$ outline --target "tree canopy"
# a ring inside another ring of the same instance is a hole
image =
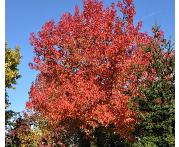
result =
[[[121,145],[125,146],[126,140],[131,145],[134,141],[138,147],[143,145],[156,146],[174,146],[174,60],[175,52],[169,50],[170,43],[164,39],[164,32],[157,27],[153,27],[153,36],[141,31],[142,23],[140,20],[135,26],[134,21],[134,17],[136,13],[133,0],[123,0],[122,2],[112,3],[110,7],[103,8],[103,2],[99,0],[83,0],[83,10],[80,10],[76,5],[74,14],[65,13],[58,22],[52,20],[45,23],[42,28],[37,34],[31,33],[30,38],[30,42],[34,48],[35,56],[33,62],[29,64],[31,68],[40,71],[32,85],[29,94],[29,100],[26,104],[27,108],[31,111],[34,116],[43,118],[46,122],[41,126],[48,126],[48,128],[42,127],[43,141],[47,146],[49,137],[53,140],[51,144],[67,144],[74,141],[76,137],[84,141],[92,140],[97,146],[104,145],[115,146],[114,140],[118,142],[117,146]],[[103,135],[106,140],[101,142],[101,137],[99,134]],[[158,130],[162,132],[162,135],[157,135]],[[87,137],[82,139],[81,136]],[[38,120],[36,122],[44,122]],[[72,138],[68,138],[71,134]]]
[[[10,105],[10,103],[8,97],[7,89],[15,89],[15,85],[18,78],[20,78],[18,66],[20,63],[21,56],[20,53],[20,49],[17,45],[15,48],[16,49],[9,48],[7,42],[5,45],[5,91],[5,119],[6,137],[6,145],[7,147],[12,140],[12,139],[8,134],[10,130],[14,127],[15,123],[12,119],[17,113],[13,111],[8,109],[8,108]]]

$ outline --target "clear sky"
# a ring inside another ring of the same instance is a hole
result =
[[[17,45],[19,45],[21,49],[22,58],[21,62],[19,66],[21,77],[17,82],[16,89],[14,90],[8,90],[9,95],[9,99],[11,103],[11,109],[17,111],[21,111],[25,109],[25,103],[28,98],[28,94],[32,81],[34,81],[37,74],[37,72],[29,68],[28,63],[32,61],[33,57],[33,48],[29,42],[29,37],[31,32],[38,32],[46,21],[53,19],[56,21],[58,21],[63,13],[68,12],[74,13],[73,12],[75,5],[79,5],[82,9],[82,0],[6,0],[5,12],[6,18],[5,23],[5,38],[10,48],[14,48]],[[142,31],[151,32],[151,28],[155,23],[159,24],[164,31],[167,39],[171,37],[174,43],[175,29],[174,31],[175,17],[175,10],[174,12],[175,4],[175,0],[134,0],[136,8],[137,13],[135,17],[135,21],[142,20],[143,24]],[[104,6],[109,6],[111,2],[117,2],[117,0],[104,0]]]

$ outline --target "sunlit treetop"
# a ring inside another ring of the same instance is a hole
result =
[[[15,49],[12,49],[8,48],[7,42],[5,45],[5,87],[8,88],[12,88],[14,83],[15,84],[16,84],[16,80],[20,77],[18,68],[16,67],[19,65],[21,56],[20,54],[20,50],[18,46],[17,45]]]

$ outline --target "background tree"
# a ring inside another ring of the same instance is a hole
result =
[[[145,68],[145,75],[140,74],[139,77],[144,79],[145,83],[140,85],[140,88],[142,95],[135,97],[133,102],[137,103],[137,107],[139,123],[136,125],[136,129],[135,134],[139,141],[134,146],[144,146],[169,147],[175,146],[175,63],[175,55],[170,41],[165,41],[163,33],[156,24],[153,28],[154,35],[154,39],[151,43],[145,50],[146,54],[151,53],[152,57],[149,64]],[[150,80],[147,78],[151,76],[155,77],[154,80]],[[152,74],[155,73],[155,76]]]
[[[39,147],[40,143],[40,139],[42,135],[40,130],[35,126],[34,127],[32,118],[27,117],[23,116],[24,117],[19,117],[16,119],[16,123],[15,123],[13,128],[8,134],[11,139],[11,143],[10,146],[16,146],[14,147],[19,146],[26,147]]]
[[[16,88],[13,86],[16,84],[16,80],[20,77],[19,73],[18,64],[19,66],[21,56],[20,55],[20,50],[18,46],[17,45],[15,49],[8,48],[7,42],[5,45],[5,88],[7,91],[7,88],[12,89]],[[12,119],[16,114],[17,113],[11,110],[8,110],[10,103],[8,99],[8,95],[6,90],[5,95],[5,121],[6,133],[13,127],[14,123],[12,120]],[[10,138],[7,135],[6,138],[6,144]]]

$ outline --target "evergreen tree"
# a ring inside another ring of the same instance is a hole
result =
[[[155,49],[151,49],[151,47],[146,48],[146,52],[150,52],[152,55],[153,63],[151,60],[151,64],[146,68],[148,72],[148,77],[154,71],[157,75],[153,81],[147,81],[146,79],[145,84],[140,86],[141,93],[143,94],[143,97],[139,96],[135,97],[132,101],[138,104],[137,108],[139,121],[138,126],[137,124],[135,135],[138,140],[134,145],[138,147],[142,146],[143,147],[171,147],[175,146],[175,134],[174,136],[175,130],[175,75],[174,70],[175,66],[174,51],[170,41],[166,41],[163,37],[160,36],[160,30],[158,26],[153,26],[154,36],[154,40],[151,44],[151,46],[155,46]]]

